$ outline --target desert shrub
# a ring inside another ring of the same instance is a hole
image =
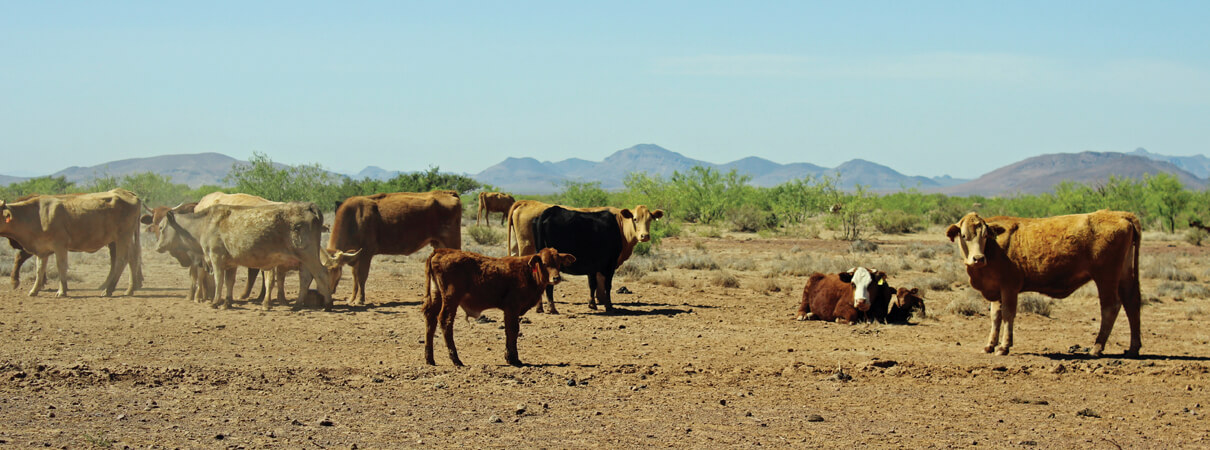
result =
[[[1173,281],[1183,281],[1188,282],[1197,280],[1197,276],[1184,270],[1179,267],[1175,257],[1168,255],[1149,258],[1150,263],[1144,265],[1143,276],[1149,278]]]
[[[1189,305],[1185,310],[1185,317],[1189,320],[1193,320],[1201,316],[1207,315],[1204,309],[1201,305]]]
[[[763,278],[757,280],[750,285],[751,289],[756,292],[767,293],[775,293],[780,292],[784,289],[776,279]]]
[[[946,314],[967,316],[982,315],[988,308],[987,301],[982,298],[977,292],[971,291],[967,295],[954,299],[945,307],[943,312]]]
[[[556,203],[576,207],[591,207],[604,206],[608,201],[608,194],[601,187],[601,182],[585,182],[563,181],[561,185],[563,189],[556,196]]]
[[[1162,297],[1168,297],[1180,301],[1190,298],[1205,298],[1210,297],[1210,290],[1203,286],[1194,284],[1188,284],[1178,281],[1162,281],[1156,287],[1154,291],[1155,295]]]
[[[711,226],[706,226],[698,229],[697,234],[702,237],[711,238],[722,238],[721,230],[715,227]]]
[[[711,256],[704,254],[682,254],[674,263],[678,268],[692,270],[715,270],[719,269],[719,265],[714,260]]]
[[[875,230],[881,233],[888,234],[903,234],[912,233],[923,230],[924,227],[920,218],[903,211],[897,210],[887,211],[883,210],[871,214],[870,221]]]
[[[480,245],[491,246],[497,245],[504,241],[505,236],[505,232],[494,229],[489,226],[467,226],[467,232],[474,241]]]
[[[1187,297],[1192,298],[1210,298],[1210,288],[1206,288],[1205,286],[1198,284],[1187,284],[1184,290]]]
[[[862,240],[854,240],[850,245],[850,252],[874,252],[878,250],[878,245],[872,241]]]
[[[1038,294],[1028,293],[1024,293],[1018,297],[1018,310],[1022,312],[1037,314],[1046,317],[1050,317],[1052,307],[1055,302],[1051,299]]]
[[[951,282],[944,278],[939,276],[928,276],[917,279],[916,282],[920,287],[935,291],[946,291],[951,290],[952,286]]]
[[[648,274],[652,272],[657,272],[665,269],[664,260],[660,258],[649,256],[640,256],[638,257],[633,257],[626,261],[622,266],[617,269],[617,275],[630,279],[641,279]]]
[[[728,261],[726,265],[729,269],[739,271],[754,271],[756,268],[756,263],[752,259],[745,258],[741,259],[733,259]]]
[[[757,232],[777,227],[777,218],[772,212],[758,208],[756,205],[745,203],[733,209],[729,210],[726,216],[731,225],[731,230],[741,232]]]
[[[644,276],[640,281],[650,284],[674,288],[679,287],[679,284],[675,278],[669,273],[664,272],[662,273],[655,273]]]
[[[664,219],[652,221],[650,227],[651,238],[649,242],[641,242],[636,245],[632,254],[642,256],[650,254],[655,247],[659,246],[663,238],[670,237],[675,237],[681,235],[681,223],[668,219],[666,215]]]
[[[719,270],[711,273],[709,280],[711,285],[728,288],[737,288],[741,286],[738,278],[726,271]]]
[[[948,244],[934,244],[930,245],[913,242],[906,247],[907,252],[921,259],[932,259],[936,257],[945,257],[955,255],[955,246]]]
[[[807,222],[805,223],[788,226],[784,229],[783,234],[789,237],[808,239],[816,239],[820,238],[821,230],[820,226],[813,222]]]
[[[1186,231],[1184,235],[1185,241],[1193,245],[1197,246],[1201,246],[1203,241],[1207,236],[1207,232],[1199,228],[1191,228]]]

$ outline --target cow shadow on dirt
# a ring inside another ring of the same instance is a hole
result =
[[[1205,362],[1210,361],[1210,356],[1178,355],[1144,354],[1137,356],[1128,356],[1123,353],[1104,354],[1100,357],[1096,357],[1086,353],[1050,352],[1045,353],[1022,353],[1026,355],[1035,355],[1058,361],[1096,361],[1105,360],[1109,361],[1118,360],[1161,361],[1186,361]]]
[[[337,304],[333,305],[333,311],[362,312],[373,312],[381,314],[399,314],[405,312],[400,310],[391,310],[391,308],[401,307],[418,306],[422,305],[422,301],[390,301],[392,302],[376,303],[361,305],[357,305]]]
[[[614,308],[609,312],[600,311],[599,315],[610,316],[650,316],[659,315],[667,317],[672,317],[677,315],[691,312],[691,309],[669,308],[655,308],[651,310],[623,308],[619,306],[616,302]],[[630,305],[645,305],[643,304],[635,303]]]
[[[678,304],[651,302],[639,301],[635,300],[635,301],[624,302],[614,301],[613,304],[616,307],[621,306],[634,307],[649,306],[672,307],[681,307],[693,309],[713,309],[718,308],[718,306],[712,305],[697,305],[684,303]]]

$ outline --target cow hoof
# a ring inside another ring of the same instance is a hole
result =
[[[983,350],[986,353],[992,353],[996,348],[994,344],[990,344],[986,346],[985,346]]]
[[[1004,356],[1009,354],[1009,347],[1005,347],[1001,346],[996,348],[996,354],[1000,356]]]
[[[68,296],[66,292],[64,291],[57,291],[56,293],[56,297],[61,298],[67,298]]]
[[[1105,345],[1097,343],[1093,347],[1090,352],[1090,355],[1094,357],[1101,357]]]
[[[588,305],[590,309],[595,310],[597,310],[598,309],[596,304],[591,303]]]
[[[523,363],[518,359],[509,359],[507,361],[509,365],[517,367],[523,366]]]

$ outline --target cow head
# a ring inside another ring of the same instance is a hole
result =
[[[918,309],[922,317],[926,315],[925,303],[923,298],[919,296],[919,292],[917,288],[910,289],[900,287],[897,292],[895,306],[901,309],[911,311]]]
[[[562,281],[561,274],[562,268],[571,265],[576,259],[573,255],[564,253],[558,253],[556,249],[548,247],[531,256],[528,262],[533,274],[539,283],[543,285],[552,285],[557,284]]]
[[[657,220],[663,217],[663,210],[657,210],[651,211],[644,205],[637,205],[632,212],[630,209],[622,209],[619,213],[624,218],[631,221],[633,228],[633,234],[632,239],[636,239],[640,242],[649,242],[651,237],[650,230],[650,225],[653,220]]]
[[[852,284],[853,290],[853,306],[858,310],[864,312],[870,310],[872,301],[880,287],[886,283],[885,279],[886,277],[885,273],[876,270],[857,267],[846,272],[842,272],[838,274],[841,281]]]
[[[955,224],[948,227],[946,235],[952,241],[960,237],[959,244],[964,256],[964,262],[968,267],[981,268],[987,264],[986,248],[989,236],[994,241],[995,237],[1006,230],[1003,227],[995,224],[989,224],[976,213],[972,212],[966,215]]]
[[[196,241],[190,233],[182,228],[176,220],[175,213],[171,211],[166,211],[164,218],[164,225],[159,228],[158,237],[155,250],[160,253],[165,253],[170,251],[175,248],[182,248],[188,246],[191,241],[196,243]]]
[[[321,253],[321,257],[324,259],[323,264],[329,272],[329,285],[331,292],[335,292],[343,275],[342,270],[343,266],[353,264],[357,259],[362,249],[355,250],[350,252],[334,249],[325,249]]]

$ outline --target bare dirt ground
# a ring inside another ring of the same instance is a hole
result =
[[[268,313],[247,302],[225,311],[185,301],[186,271],[164,256],[145,250],[146,287],[133,297],[102,298],[97,290],[109,263],[105,252],[72,256],[72,298],[54,298],[56,284],[36,298],[27,297],[32,272],[19,290],[0,289],[0,445],[62,447],[376,448],[433,446],[636,447],[790,446],[967,447],[1209,447],[1210,347],[1207,250],[1173,238],[1144,240],[1143,358],[1120,359],[1130,336],[1122,314],[1102,359],[1087,357],[1100,319],[1094,290],[1087,288],[1053,304],[1049,314],[1019,314],[1014,353],[1001,357],[981,352],[990,326],[983,300],[974,300],[952,246],[937,229],[922,234],[879,238],[876,252],[851,252],[845,242],[726,234],[711,239],[693,234],[666,240],[655,258],[637,258],[614,286],[634,293],[613,295],[620,312],[611,316],[588,310],[585,278],[573,277],[555,290],[562,315],[527,314],[519,346],[524,367],[505,366],[502,324],[457,321],[456,334],[465,368],[452,367],[439,340],[436,367],[423,364],[422,261],[427,254],[377,257],[367,290],[368,307],[346,307],[350,277],[346,270],[334,312],[278,306]],[[929,313],[911,326],[833,324],[792,320],[808,273],[842,269],[859,264],[887,271],[893,285],[922,287]],[[963,315],[960,306],[973,303],[983,315]]]

